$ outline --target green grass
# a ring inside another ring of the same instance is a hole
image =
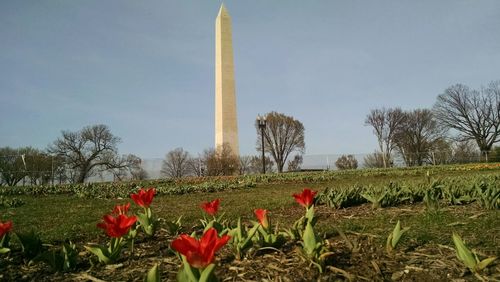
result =
[[[403,225],[412,227],[401,241],[402,247],[408,248],[429,243],[451,245],[451,231],[458,231],[473,247],[480,246],[498,254],[499,240],[495,234],[500,234],[500,212],[496,210],[490,211],[482,210],[474,204],[462,207],[445,207],[439,212],[432,214],[425,212],[422,203],[417,205],[389,208],[373,211],[366,205],[339,211],[324,206],[318,207],[321,215],[318,225],[319,230],[328,233],[338,226],[341,230],[372,234],[377,236],[376,243],[385,244],[386,235],[391,231],[398,219]],[[339,187],[357,184],[381,184],[393,181],[403,181],[422,180],[424,176],[404,173],[412,170],[401,170],[401,173],[382,173],[372,176],[361,177],[354,173],[329,182],[302,184],[261,184],[249,189],[237,189],[220,192],[177,195],[162,195],[155,198],[152,206],[153,210],[158,216],[167,220],[174,220],[183,214],[184,231],[188,231],[204,216],[199,203],[217,198],[222,199],[221,210],[229,220],[235,220],[240,216],[245,220],[254,219],[253,210],[257,208],[264,208],[270,210],[271,220],[283,226],[291,225],[304,212],[294,201],[291,195],[300,191],[305,187],[320,191],[327,187]],[[110,212],[116,204],[131,203],[131,199],[93,199],[79,198],[74,195],[50,195],[46,196],[13,196],[25,201],[24,205],[14,208],[0,208],[0,221],[13,220],[14,230],[25,231],[33,229],[39,232],[43,241],[51,243],[68,239],[79,242],[96,242],[103,236],[103,231],[95,227],[103,215]],[[434,174],[433,177],[498,174],[500,169],[484,171],[447,171],[442,174]],[[484,213],[476,218],[468,218],[481,212]],[[132,211],[140,210],[132,204]],[[337,213],[346,214],[339,217]],[[359,215],[357,211],[365,211]]]
[[[341,230],[372,234],[377,236],[376,242],[381,245],[385,245],[387,237],[394,227],[397,221],[400,220],[402,227],[410,227],[409,231],[403,235],[401,242],[402,248],[408,248],[412,249],[427,244],[437,244],[453,246],[451,235],[453,231],[463,235],[470,243],[470,247],[477,247],[484,250],[488,250],[500,254],[498,233],[500,235],[500,210],[495,210],[485,211],[474,204],[462,206],[452,206],[444,208],[436,212],[427,212],[422,204],[413,207],[411,213],[407,206],[377,210],[375,215],[356,219],[342,220],[337,224]],[[480,215],[476,218],[470,218],[476,215]]]

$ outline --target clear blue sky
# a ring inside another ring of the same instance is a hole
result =
[[[294,1],[225,1],[232,19],[241,154],[255,154],[256,133],[252,123],[256,116],[273,110],[293,116],[303,122],[306,130],[306,154],[339,153],[366,153],[374,151],[376,144],[371,128],[364,126],[364,118],[371,108],[400,106],[404,109],[432,107],[437,95],[452,84],[463,83],[475,88],[500,78],[500,1]],[[87,125],[102,123],[108,125],[113,133],[122,138],[120,153],[132,153],[145,158],[160,158],[171,149],[181,147],[194,154],[214,145],[214,25],[221,1],[135,1],[67,0],[28,1],[2,0],[0,4],[0,146],[31,146],[44,148],[59,136],[61,130],[78,130]]]

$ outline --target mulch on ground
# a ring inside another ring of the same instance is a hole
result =
[[[476,281],[480,279],[469,272],[458,260],[452,247],[438,244],[409,245],[402,249],[398,249],[392,254],[387,253],[384,246],[379,243],[381,235],[348,231],[343,234],[336,232],[327,232],[324,239],[333,254],[327,258],[327,265],[322,273],[301,256],[298,250],[298,243],[288,242],[280,250],[266,249],[262,250],[252,249],[243,260],[236,260],[228,245],[217,254],[216,276],[222,281],[458,281]],[[80,251],[77,269],[68,273],[52,273],[48,266],[38,261],[28,265],[17,251],[8,256],[0,257],[0,281],[142,281],[149,268],[159,262],[163,281],[174,281],[181,262],[170,249],[170,243],[176,237],[171,235],[164,229],[160,229],[153,239],[138,236],[133,254],[128,249],[123,252],[120,260],[115,264],[107,266],[93,262],[93,256],[82,248],[89,242],[77,242]],[[378,212],[367,205],[337,210],[321,206],[316,209],[319,220],[326,219],[336,221],[358,218],[369,218]],[[273,219],[280,222],[280,218],[299,218],[304,210],[298,207],[293,209],[273,211]],[[482,275],[483,279],[500,281],[500,262],[495,262]],[[388,209],[395,215],[421,212],[422,206],[415,205]],[[103,244],[108,241],[104,235],[95,240]],[[463,213],[463,207],[456,207],[451,212]]]

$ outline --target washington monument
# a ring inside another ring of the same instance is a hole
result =
[[[232,44],[231,19],[227,10],[222,3],[216,20],[215,31],[216,46],[215,67],[215,147],[220,149],[223,144],[228,144],[235,155],[239,156],[239,150],[238,131],[236,105],[233,53]]]

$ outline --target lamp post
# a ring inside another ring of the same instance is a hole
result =
[[[261,136],[262,154],[262,173],[264,174],[266,173],[265,160],[264,140],[264,130],[266,126],[266,118],[259,115],[258,115],[257,119],[258,121],[258,125],[261,131]]]

